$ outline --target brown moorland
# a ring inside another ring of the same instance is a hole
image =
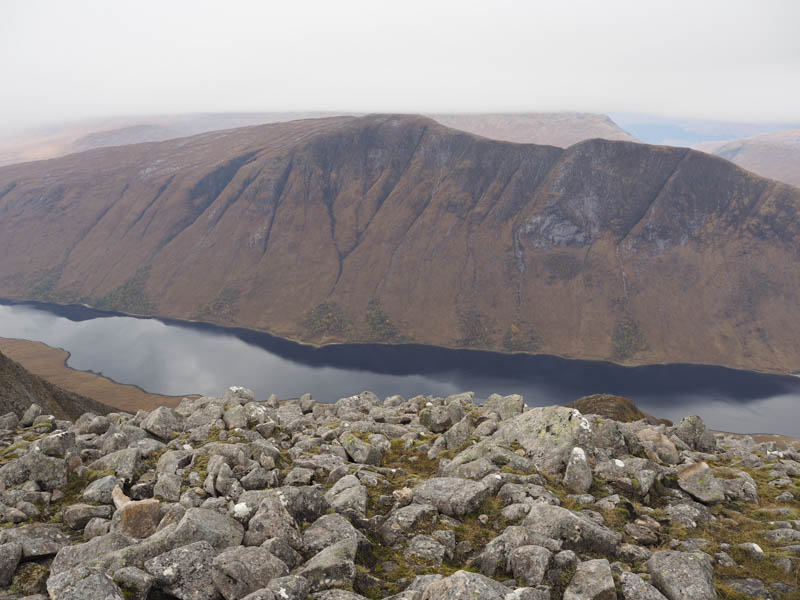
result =
[[[633,364],[664,362],[710,363],[775,372],[800,371],[800,271],[798,267],[800,189],[753,175],[720,158],[687,149],[592,139],[566,148],[494,141],[457,131],[419,116],[374,115],[306,120],[211,133],[169,141],[94,150],[53,160],[0,168],[0,296],[86,304],[125,312],[195,319],[259,329],[311,343],[412,341],[447,346],[544,353]]]

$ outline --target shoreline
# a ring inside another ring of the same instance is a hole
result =
[[[18,338],[0,337],[0,351],[12,360],[22,365],[25,369],[55,385],[71,392],[86,396],[113,408],[134,413],[139,409],[152,410],[160,406],[176,407],[182,398],[196,396],[196,394],[188,394],[184,396],[172,396],[150,393],[137,385],[118,382],[107,376],[90,370],[76,369],[68,364],[71,353],[66,349],[49,345],[43,342]]]
[[[180,324],[208,326],[224,330],[267,335],[278,341],[316,350],[339,347],[362,346],[411,347],[415,346],[446,350],[469,352],[479,352],[504,356],[519,356],[553,358],[572,361],[612,365],[628,369],[644,367],[671,366],[712,367],[761,375],[800,378],[800,371],[769,370],[739,367],[718,363],[686,362],[623,362],[607,359],[582,358],[573,356],[548,353],[541,353],[443,345],[418,342],[403,342],[395,343],[363,341],[334,341],[319,343],[305,341],[275,333],[269,330],[239,325],[227,325],[217,322],[155,314],[138,314],[97,308],[84,303],[66,303],[19,298],[0,297],[0,304],[57,306],[65,308],[76,307],[108,315],[144,319],[153,319]]]

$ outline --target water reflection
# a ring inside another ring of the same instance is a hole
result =
[[[368,389],[382,396],[397,393],[408,397],[419,393],[445,395],[471,389],[481,399],[492,393],[522,393],[529,405],[566,403],[586,394],[604,392],[632,397],[644,410],[674,420],[688,414],[700,414],[712,427],[733,431],[762,431],[800,435],[800,378],[773,376],[716,367],[689,365],[661,365],[627,368],[608,363],[569,360],[548,356],[510,356],[489,352],[447,350],[428,346],[341,345],[315,349],[253,331],[185,323],[167,319],[141,319],[101,313],[81,306],[64,307],[34,303],[0,303],[0,336],[36,340],[71,351],[70,367],[99,372],[117,381],[136,384],[150,392],[174,395],[190,393],[217,394],[231,383],[252,388],[260,398],[272,393],[284,398],[310,392],[319,400],[330,401]]]

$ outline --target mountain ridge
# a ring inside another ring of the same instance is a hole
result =
[[[439,345],[542,353],[636,364],[648,362],[695,362],[781,372],[798,370],[797,336],[787,318],[800,286],[790,264],[796,255],[798,191],[752,175],[724,160],[691,150],[602,140],[583,141],[567,149],[495,141],[451,129],[419,116],[376,115],[311,120],[247,128],[158,143],[95,150],[50,161],[0,168],[0,295],[76,302],[128,312],[190,318],[263,330],[308,342],[411,340]],[[44,249],[41,239],[60,242]]]
[[[339,116],[364,116],[351,113],[231,113],[161,116],[124,117],[65,124],[0,140],[0,166],[54,158],[95,148],[160,141],[237,128],[290,121]],[[426,115],[442,124],[496,140],[556,145],[564,148],[580,140],[596,137],[636,141],[606,115],[591,113],[443,113]]]

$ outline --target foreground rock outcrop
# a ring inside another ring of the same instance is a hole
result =
[[[256,401],[249,390],[232,387],[220,398],[184,399],[179,406],[138,413],[82,414],[74,423],[46,416],[2,417],[0,469],[0,598],[240,600],[356,600],[361,598],[527,600],[710,600],[716,598],[797,598],[800,563],[800,451],[746,437],[712,434],[696,416],[672,426],[645,420],[622,422],[564,407],[526,408],[520,396],[494,396],[478,407],[472,395],[380,399],[370,392],[328,403],[317,403],[308,395],[289,401]]]

